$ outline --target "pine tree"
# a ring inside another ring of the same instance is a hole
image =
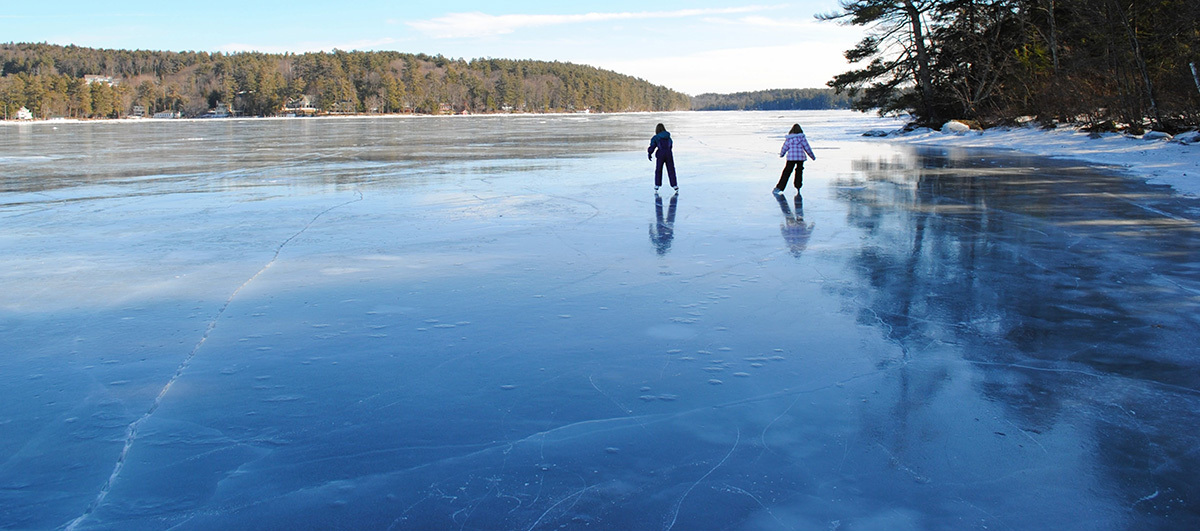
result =
[[[916,100],[915,111],[926,121],[938,121],[933,103],[934,91],[926,30],[922,18],[938,4],[937,0],[852,0],[841,3],[843,12],[817,16],[823,20],[836,20],[851,25],[871,27],[868,35],[854,48],[844,54],[851,63],[872,60],[865,68],[838,75],[828,84],[839,92],[848,91],[853,95],[866,86],[861,105],[892,111],[909,106],[911,95],[905,92],[910,84],[915,84]]]

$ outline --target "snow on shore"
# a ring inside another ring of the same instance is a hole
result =
[[[934,131],[929,129],[919,129],[909,133],[889,132],[884,140],[915,144],[975,148],[1011,149],[1041,156],[1077,159],[1090,163],[1116,166],[1150,181],[1170,185],[1179,193],[1200,197],[1200,142],[1184,143],[1163,138],[1155,139],[1153,133],[1142,137],[1113,133],[1094,135],[1073,126],[1063,126],[1050,130],[1030,125],[1025,127],[997,128],[980,131],[975,130],[959,133]]]

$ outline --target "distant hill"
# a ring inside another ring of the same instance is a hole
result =
[[[570,112],[587,110],[602,112],[687,110],[689,96],[630,76],[583,65],[530,60],[486,59],[469,60],[386,51],[288,54],[180,52],[96,49],[55,44],[0,44],[0,98],[4,118],[13,117],[22,105],[37,117],[104,118],[163,112],[197,117],[215,109],[235,115],[402,113]]]
[[[728,94],[719,94],[707,93],[691,97],[691,108],[698,111],[713,110],[814,110],[850,108],[851,101],[848,96],[835,94],[832,89],[809,88],[811,89],[778,89]]]

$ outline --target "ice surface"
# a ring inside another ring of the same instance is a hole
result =
[[[1017,127],[999,127],[962,134],[946,133],[924,129],[899,135],[899,130],[874,130],[874,133],[889,137],[887,141],[900,140],[907,144],[930,146],[1016,150],[1029,154],[1065,158],[1097,165],[1124,168],[1125,172],[1153,183],[1170,185],[1176,192],[1195,197],[1200,195],[1200,146],[1193,141],[1200,133],[1192,132],[1179,135],[1171,142],[1165,141],[1163,132],[1151,131],[1140,137],[1126,134],[1088,132],[1078,126],[1064,125],[1051,129],[1045,129],[1035,124]]]
[[[0,529],[149,529],[304,528],[407,529],[733,529],[1194,528],[1199,525],[1200,346],[1197,199],[1076,163],[990,151],[904,147],[860,139],[879,120],[843,112],[744,113],[38,124],[0,129]],[[792,122],[803,124],[819,160],[807,163],[802,198],[770,194],[783,165],[777,149]],[[681,193],[655,196],[644,148],[660,120],[673,133]]]

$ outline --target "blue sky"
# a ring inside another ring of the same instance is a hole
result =
[[[410,3],[373,0],[273,2],[79,1],[9,2],[0,15],[0,38],[7,42],[44,42],[104,48],[169,50],[295,52],[341,50],[392,50],[467,58],[485,57],[568,61],[610,69],[692,94],[782,88],[822,87],[834,75],[849,69],[841,54],[861,38],[862,29],[814,20],[813,14],[837,11],[839,0],[800,0],[784,3],[716,1],[597,2],[527,1],[491,2],[455,1]]]

